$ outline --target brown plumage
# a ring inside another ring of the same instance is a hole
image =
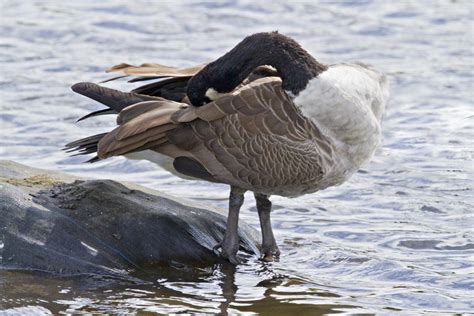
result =
[[[131,81],[159,80],[137,88],[131,92],[125,93],[90,83],[78,83],[71,88],[75,91],[107,105],[109,109],[87,114],[84,118],[113,113],[117,114],[117,127],[108,133],[96,135],[67,144],[66,149],[81,154],[98,153],[90,162],[118,155],[133,156],[143,152],[152,153],[159,164],[180,176],[227,184],[231,186],[227,230],[222,243],[218,245],[222,255],[237,264],[238,237],[237,232],[238,214],[243,201],[243,193],[248,190],[254,192],[262,230],[262,248],[265,258],[280,254],[270,224],[271,203],[268,198],[273,194],[292,197],[316,191],[343,182],[371,155],[377,144],[379,135],[378,122],[383,109],[386,86],[384,77],[362,65],[335,65],[324,79],[316,82],[308,92],[306,88],[330,67],[319,63],[293,40],[277,33],[260,33],[248,37],[227,54],[212,63],[181,69],[155,64],[131,65],[122,63],[107,70],[121,75],[112,79],[135,76]],[[173,168],[168,168],[164,156],[173,160]],[[338,112],[338,107],[350,109],[352,114]],[[295,95],[302,101],[303,107],[295,105]],[[302,107],[314,116],[303,115]]]
[[[281,88],[281,79],[274,77],[267,77],[255,81],[238,89],[232,93],[201,107],[195,107],[172,101],[162,100],[141,102],[130,106],[121,111],[117,118],[118,127],[104,136],[98,144],[98,155],[101,159],[146,149],[150,149],[173,158],[188,157],[200,163],[216,181],[259,193],[289,196],[300,195],[302,191],[316,190],[323,173],[321,159],[330,159],[330,148],[316,126],[308,119],[304,117]]]

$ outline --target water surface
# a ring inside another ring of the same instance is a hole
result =
[[[460,313],[474,310],[474,251],[473,140],[474,136],[473,77],[473,4],[469,1],[344,1],[272,1],[266,4],[254,1],[225,1],[157,2],[136,0],[131,1],[2,1],[0,5],[0,129],[0,159],[9,159],[32,166],[64,171],[84,176],[133,181],[171,194],[226,208],[228,188],[222,185],[180,180],[148,162],[115,158],[94,164],[80,164],[84,157],[69,157],[59,150],[66,143],[79,137],[106,131],[114,125],[113,118],[100,118],[75,124],[75,119],[101,106],[71,92],[68,87],[78,81],[98,81],[108,78],[102,70],[112,64],[154,62],[179,66],[189,66],[217,58],[247,35],[259,31],[277,30],[295,38],[317,58],[326,63],[357,60],[372,64],[389,75],[391,83],[391,97],[383,123],[384,140],[374,159],[344,185],[295,199],[274,197],[273,225],[282,253],[280,262],[265,264],[252,257],[248,263],[236,268],[229,266],[195,267],[176,264],[147,273],[133,272],[129,281],[91,277],[60,278],[48,275],[0,271],[0,307],[8,312],[34,314],[68,312],[99,312],[122,313],[145,311],[161,313],[202,312],[252,312],[272,314],[319,313]],[[258,228],[258,220],[252,196],[247,194],[242,213],[242,219]],[[133,85],[118,81],[108,86],[129,90]]]

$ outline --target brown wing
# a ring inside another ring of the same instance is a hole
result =
[[[281,88],[281,79],[274,77],[268,77],[256,80],[232,93],[202,107],[195,107],[167,100],[142,102],[128,107],[121,112],[117,119],[119,126],[101,139],[98,145],[98,154],[101,159],[147,149],[154,150],[177,159],[175,166],[177,170],[191,176],[229,184],[262,193],[285,195],[296,195],[315,187],[326,171],[321,166],[330,166],[331,151],[328,143],[311,120],[305,118]]]
[[[193,76],[203,68],[207,65],[204,64],[186,68],[179,68],[167,66],[155,63],[146,63],[139,66],[132,65],[125,63],[121,63],[121,64],[113,66],[105,71],[110,72],[115,72],[120,73],[124,75],[158,77],[189,77]]]
[[[263,193],[289,195],[293,192],[300,192],[313,187],[321,179],[324,171],[321,166],[329,166],[322,161],[331,155],[328,143],[313,123],[304,117],[282,89],[280,79],[274,77],[257,80],[228,96],[219,99],[214,102],[199,108],[190,107],[172,115],[171,120],[182,125],[168,134],[169,142],[185,152],[199,162],[220,182]]]
[[[187,68],[176,68],[154,63],[148,63],[137,66],[124,63],[108,68],[106,72],[115,72],[122,75],[106,80],[102,83],[130,76],[135,76],[128,82],[147,81],[157,79],[162,80],[149,83],[134,89],[133,92],[143,95],[154,96],[160,97],[174,101],[190,103],[186,95],[187,89],[187,84],[190,78],[199,72],[206,64],[199,65]],[[243,85],[260,78],[270,76],[278,76],[278,72],[273,68],[269,66],[259,66],[250,74],[242,84]]]
[[[186,68],[177,68],[154,63],[146,63],[138,66],[122,63],[123,64],[116,65],[106,70],[108,72],[114,72],[122,75],[105,80],[102,83],[130,76],[134,77],[128,82],[148,81],[156,79],[160,79],[162,80],[152,82],[139,87],[133,90],[133,92],[144,95],[155,96],[160,97],[174,101],[182,102],[187,102],[186,93],[188,80],[201,70],[206,65],[204,64]]]
[[[155,146],[167,143],[166,132],[177,127],[177,125],[171,123],[170,120],[172,114],[187,106],[181,103],[165,100],[161,101],[148,101],[135,104],[122,110],[117,118],[117,123],[119,126],[101,138],[97,147],[97,153],[100,158],[104,159],[112,156],[121,155],[150,148],[150,146]]]

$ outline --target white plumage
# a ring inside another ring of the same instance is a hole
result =
[[[305,116],[311,118],[325,136],[330,139],[339,159],[338,163],[327,175],[329,183],[342,182],[352,174],[365,162],[370,158],[380,142],[381,134],[380,122],[388,95],[388,84],[385,76],[365,65],[353,63],[343,63],[329,66],[327,70],[309,82],[306,88],[294,99],[294,103],[299,106]]]

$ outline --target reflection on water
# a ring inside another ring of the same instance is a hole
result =
[[[0,157],[39,167],[65,171],[85,176],[133,181],[174,195],[196,199],[226,209],[228,188],[221,185],[180,180],[147,162],[115,158],[94,164],[81,164],[82,157],[68,157],[59,150],[66,143],[79,137],[102,132],[114,125],[113,118],[100,118],[75,124],[75,119],[101,106],[71,93],[68,86],[83,80],[99,81],[109,77],[101,72],[110,64],[153,62],[182,66],[188,66],[216,58],[248,34],[276,29],[294,37],[324,63],[356,59],[372,64],[388,74],[391,84],[391,98],[384,121],[384,141],[373,160],[344,185],[295,199],[274,198],[273,226],[282,254],[279,262],[263,263],[253,258],[237,269],[230,266],[196,267],[173,263],[171,267],[151,270],[146,274],[135,272],[126,280],[109,279],[97,276],[61,278],[35,273],[0,272],[0,308],[33,314],[67,311],[120,313],[142,311],[163,313],[196,312],[250,311],[266,314],[310,314],[348,312],[459,313],[473,311],[472,294],[474,287],[474,198],[472,194],[474,133],[473,87],[473,5],[467,1],[346,1],[342,2],[286,1],[259,2],[246,0],[211,2],[88,1],[73,2],[39,1],[3,1],[0,5],[0,120],[1,136]],[[258,221],[252,196],[247,194],[241,218],[258,229]],[[129,89],[134,85],[115,81],[110,87]]]
[[[315,284],[308,280],[282,275],[274,271],[271,264],[253,261],[244,266],[236,267],[229,264],[221,264],[210,267],[185,266],[177,264],[171,267],[158,267],[149,271],[145,274],[133,274],[137,281],[114,279],[97,276],[83,276],[68,278],[37,274],[7,272],[3,274],[2,288],[9,296],[9,300],[2,303],[7,312],[20,311],[40,313],[42,304],[48,301],[48,311],[55,313],[62,311],[74,312],[129,313],[138,309],[142,311],[167,314],[172,313],[226,313],[251,312],[265,314],[292,315],[296,312],[327,313],[346,311],[361,311],[357,305],[339,303],[340,296],[332,291],[331,287]],[[248,282],[257,282],[250,287]]]

